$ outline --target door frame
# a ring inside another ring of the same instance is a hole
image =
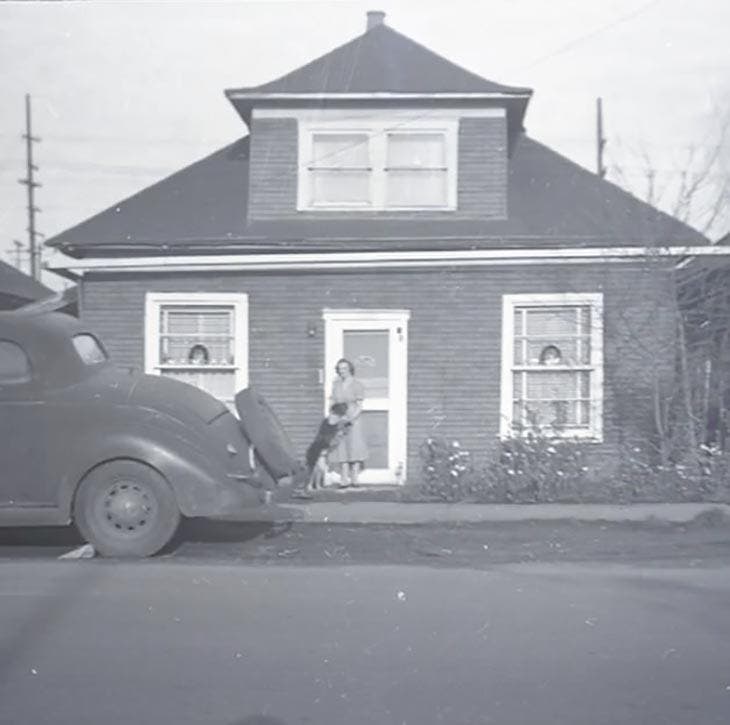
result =
[[[328,400],[335,374],[334,364],[342,355],[342,331],[349,327],[353,329],[386,329],[390,330],[389,358],[388,459],[388,469],[368,469],[367,465],[361,476],[363,484],[404,484],[407,475],[408,415],[408,324],[410,317],[410,309],[338,309],[324,308],[323,312],[325,347],[324,354],[325,368],[323,377],[324,391],[323,399],[324,413],[328,414]],[[399,344],[393,345],[394,336]]]

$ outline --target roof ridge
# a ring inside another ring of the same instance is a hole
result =
[[[373,32],[381,28],[396,35],[414,46],[448,64],[462,72],[468,74],[481,81],[485,81],[509,90],[514,90],[518,88],[523,91],[532,92],[532,89],[525,87],[513,87],[494,81],[471,70],[451,60],[445,56],[431,49],[419,42],[384,23],[383,23],[366,32]]]
[[[382,23],[375,26],[305,63],[271,80],[254,85],[229,88],[225,90],[226,96],[265,93],[299,94],[328,93],[333,94],[351,92],[353,78],[356,74],[362,48],[369,44],[370,52],[377,51],[378,38],[390,39],[391,46],[383,42],[384,55],[388,56],[394,54],[394,48],[405,53],[407,61],[414,62],[406,56],[416,53],[426,57],[430,62],[441,67],[453,76],[462,75],[467,83],[461,83],[462,87],[470,83],[475,86],[492,86],[495,92],[518,95],[531,94],[533,89],[520,86],[511,86],[491,80],[451,60],[386,24]],[[326,90],[330,79],[330,71],[337,71],[337,66],[346,59],[350,67],[346,79],[340,79],[345,89]],[[286,87],[288,83],[307,85],[307,75],[316,75],[315,70],[323,76],[319,82],[323,90],[272,90],[279,86]],[[457,81],[454,92],[459,93]]]

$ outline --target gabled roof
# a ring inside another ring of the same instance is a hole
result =
[[[51,239],[48,245],[60,248],[72,256],[134,255],[228,251],[307,251],[333,249],[355,251],[372,249],[445,248],[490,248],[550,246],[586,247],[649,244],[707,244],[705,237],[692,228],[659,211],[523,134],[517,141],[509,166],[508,219],[466,218],[425,215],[416,219],[331,216],[318,219],[262,222],[247,222],[248,138],[243,138]]]
[[[4,262],[0,261],[0,309],[14,309],[32,301],[44,299],[53,295],[53,291],[36,280]]]
[[[531,94],[531,89],[501,85],[462,68],[382,23],[361,35],[299,68],[275,80],[255,87],[226,90],[229,96],[248,94],[334,94],[357,93],[470,94],[479,93],[518,95]]]

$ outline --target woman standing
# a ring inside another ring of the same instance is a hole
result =
[[[346,488],[351,485],[356,486],[358,482],[358,476],[363,464],[367,457],[367,450],[361,416],[364,397],[364,385],[355,378],[355,367],[349,360],[343,358],[337,362],[336,367],[337,376],[333,384],[330,404],[345,403],[347,407],[346,421],[350,423],[338,446],[331,454],[330,459],[333,463],[338,465],[341,478],[340,488]]]

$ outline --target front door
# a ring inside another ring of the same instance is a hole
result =
[[[346,358],[354,364],[357,378],[363,383],[366,395],[363,406],[362,422],[368,447],[368,457],[359,481],[365,484],[395,484],[404,482],[406,473],[407,429],[407,326],[410,312],[403,310],[325,310],[325,411],[328,407],[337,359]]]

